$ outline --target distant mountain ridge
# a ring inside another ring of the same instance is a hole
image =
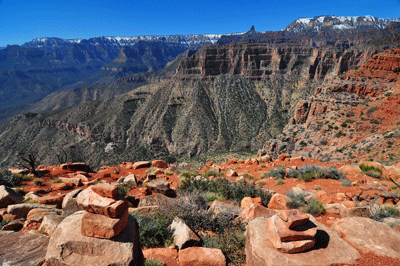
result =
[[[325,29],[338,30],[349,30],[351,29],[366,30],[378,28],[383,29],[392,22],[400,22],[400,18],[382,18],[374,17],[369,15],[365,16],[317,16],[313,18],[299,18],[287,26],[284,30],[289,32],[293,32],[297,33],[303,31],[309,31],[309,30],[318,32]]]
[[[147,35],[128,37],[97,37],[86,39],[65,39],[53,37],[37,38],[29,42],[23,44],[21,47],[26,48],[54,49],[63,48],[67,48],[74,44],[79,44],[84,43],[90,45],[97,45],[101,44],[106,45],[111,45],[120,47],[133,45],[139,41],[148,41],[152,42],[157,41],[180,44],[189,48],[193,48],[201,46],[205,44],[215,44],[221,36],[221,34],[188,34],[186,35]]]

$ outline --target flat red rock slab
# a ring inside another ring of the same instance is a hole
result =
[[[127,226],[128,222],[128,212],[126,211],[122,216],[117,218],[113,218],[107,217],[103,215],[86,212],[83,215],[82,219],[81,234],[85,236],[110,239],[114,237],[119,235],[122,231]]]
[[[292,229],[298,226],[303,225],[309,221],[309,216],[302,212],[302,211],[295,209],[292,210],[279,212],[279,216],[289,229]]]
[[[118,195],[118,190],[117,186],[105,183],[98,183],[100,184],[93,185],[92,188],[93,191],[103,197],[105,197],[115,199]]]

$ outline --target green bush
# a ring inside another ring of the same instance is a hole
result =
[[[277,179],[276,184],[277,185],[283,185],[284,184],[284,180],[280,178],[281,179]]]
[[[211,177],[209,176],[214,176],[215,177],[219,175],[214,171],[210,170],[207,170],[204,174],[203,176],[206,178]]]
[[[273,169],[269,171],[266,175],[268,177],[274,177],[274,179],[282,179],[284,178],[286,173],[285,174],[285,169],[283,168],[275,168],[277,169]]]
[[[314,179],[333,179],[337,180],[341,179],[345,177],[345,175],[339,172],[339,171],[336,167],[332,166],[328,167],[330,168],[325,168],[314,165],[307,165],[295,170],[290,170],[287,176],[293,178],[298,178],[299,180],[310,181]]]
[[[182,179],[179,190],[186,193],[191,192],[195,192],[200,194],[206,192],[213,192],[218,194],[222,197],[228,200],[233,199],[239,204],[244,197],[261,197],[263,204],[267,206],[272,195],[265,191],[260,188],[256,188],[254,184],[251,184],[243,180],[236,182],[230,182],[227,180],[222,178],[218,178],[211,180],[197,180],[193,178],[193,177]]]
[[[371,207],[372,216],[371,218],[377,221],[381,221],[385,218],[392,218],[400,216],[400,210],[398,209],[394,206],[381,206],[377,207]]]
[[[324,213],[325,211],[325,209],[322,203],[317,199],[313,198],[302,208],[303,212],[312,214],[314,216],[318,216]]]
[[[304,194],[295,194],[291,191],[288,191],[287,196],[289,196],[290,197],[292,201],[287,203],[287,206],[292,209],[298,209],[296,208],[302,207],[306,205],[306,201],[305,199],[306,195]]]
[[[154,261],[149,259],[146,259],[145,262],[145,264],[143,265],[148,266],[164,266],[164,264],[163,264],[158,260]]]
[[[23,175],[13,175],[10,170],[0,169],[0,185],[5,185],[10,187],[14,187],[19,185],[23,179],[22,176]]]
[[[382,169],[381,169],[377,167],[366,165],[363,163],[359,165],[359,167],[362,171],[364,173],[369,176],[376,178],[381,178],[382,176]]]
[[[118,191],[118,195],[119,195],[124,198],[126,197],[127,192],[133,188],[134,188],[135,184],[134,182],[129,182],[125,184],[121,183],[123,184],[119,184],[117,185]]]
[[[349,187],[351,186],[351,182],[348,180],[343,180],[341,184],[342,186]]]
[[[144,216],[137,213],[133,214],[139,225],[140,242],[143,246],[148,248],[163,247],[167,244],[172,243],[172,234],[168,228],[172,221],[170,217],[169,219],[161,216],[156,216],[152,217],[148,216]]]
[[[225,256],[227,260],[227,265],[244,265],[246,262],[245,246],[246,242],[246,238],[242,230],[230,230],[226,229],[223,233],[213,236],[207,237],[209,238],[204,239],[204,243],[203,246],[209,248],[217,248],[221,250]]]
[[[245,177],[249,179],[249,180],[253,179],[253,176],[251,174],[247,173],[245,173],[244,176]]]

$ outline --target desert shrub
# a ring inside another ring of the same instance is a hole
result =
[[[155,217],[141,215],[136,213],[132,215],[138,221],[139,227],[140,243],[145,247],[163,247],[167,244],[172,243],[172,234],[168,228],[172,220],[161,216],[153,216]]]
[[[34,184],[40,186],[42,185],[43,181],[39,179],[35,178],[33,181]]]
[[[308,145],[307,144],[303,139],[302,141],[300,141],[299,145],[304,147]]]
[[[240,204],[241,200],[245,197],[261,197],[262,201],[265,206],[268,204],[271,197],[271,194],[265,191],[260,188],[256,188],[254,184],[251,184],[243,180],[236,182],[229,182],[228,180],[221,178],[210,180],[205,179],[203,180],[197,180],[193,178],[193,177],[182,179],[179,190],[186,193],[189,192],[195,192],[201,194],[205,192],[213,192],[218,194],[222,197],[228,200],[233,200]]]
[[[118,187],[118,195],[119,195],[124,198],[125,198],[127,193],[130,189],[134,188],[135,184],[134,182],[129,182],[125,184],[118,184],[117,189]]]
[[[164,264],[163,264],[158,260],[154,261],[149,259],[146,259],[145,262],[145,264],[143,265],[148,266],[164,266]]]
[[[381,221],[385,218],[392,218],[400,216],[400,210],[398,209],[394,206],[389,206],[385,205],[387,206],[380,206],[376,207],[373,206],[370,208],[372,213],[372,217],[371,218],[377,221]]]
[[[249,180],[254,178],[253,177],[251,174],[247,173],[245,173],[244,176],[245,177],[249,179]]]
[[[372,107],[370,108],[365,112],[368,114],[375,112],[378,108],[376,107]]]
[[[245,248],[246,238],[242,230],[224,230],[224,232],[220,234],[206,238],[204,242],[203,246],[209,248],[217,248],[221,250],[225,256],[227,260],[227,265],[244,265],[246,261]]]
[[[153,173],[159,168],[155,167],[151,167],[144,172],[146,173],[151,174],[155,174]]]
[[[13,175],[10,170],[0,169],[0,185],[5,185],[10,187],[14,187],[19,185],[23,179],[22,180],[22,175]]]
[[[209,170],[205,171],[205,172],[203,176],[206,178],[210,177],[211,176],[217,177],[215,176],[219,175],[214,171],[210,170]]]
[[[322,188],[320,187],[316,187],[313,189],[318,190],[322,190]]]
[[[285,169],[283,168],[275,168],[277,169],[273,169],[269,171],[266,175],[268,177],[274,177],[274,179],[283,179],[285,176]]]
[[[288,207],[292,209],[296,209],[298,208],[306,205],[306,198],[305,200],[306,195],[304,193],[302,194],[296,194],[291,191],[288,191],[287,196],[289,196],[291,198],[292,202],[288,202],[287,205]]]
[[[63,183],[63,181],[59,178],[55,179],[50,181],[51,184],[58,183]]]
[[[345,122],[343,122],[343,124],[342,122],[340,126],[343,127],[347,127],[347,123]]]
[[[325,211],[325,209],[322,203],[317,199],[313,198],[302,208],[303,212],[312,214],[314,216],[318,216],[324,213]]]
[[[182,171],[179,175],[180,178],[189,178],[197,175],[195,174],[197,173],[194,173],[190,171]]]
[[[278,180],[277,178],[276,185],[283,185],[284,184],[284,180],[280,178]]]
[[[367,165],[363,164],[360,164],[359,167],[363,172],[364,173],[369,176],[376,178],[381,178],[382,176],[382,169],[381,169],[377,167]]]
[[[166,175],[172,175],[173,174],[172,171],[168,170],[165,170],[164,173]]]
[[[320,146],[321,145],[325,146],[329,143],[325,140],[321,140],[320,142]]]
[[[12,221],[10,220],[2,220],[0,223],[0,227],[4,227],[2,226],[6,225]]]
[[[290,177],[294,178],[298,178],[299,180],[310,181],[314,179],[334,179],[338,180],[342,178],[344,178],[345,175],[339,172],[339,171],[336,167],[332,166],[328,167],[330,168],[325,168],[314,165],[306,165],[298,169],[294,170],[290,170],[287,176]]]
[[[349,187],[351,186],[351,182],[348,180],[343,180],[341,183],[342,186]]]

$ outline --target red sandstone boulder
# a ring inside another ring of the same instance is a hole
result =
[[[292,209],[294,210],[284,211],[280,212],[279,215],[280,218],[284,223],[287,227],[287,228],[292,229],[298,226],[303,225],[309,221],[309,216],[306,214],[296,209]]]
[[[283,210],[287,210],[291,209],[287,206],[287,203],[293,201],[286,195],[285,195],[277,193],[273,195],[268,205],[269,210],[270,209]]]
[[[168,168],[168,163],[164,161],[160,160],[155,160],[154,161],[153,160],[151,164],[153,167],[162,168]]]
[[[246,208],[250,206],[250,204],[260,205],[264,205],[262,203],[261,197],[252,198],[250,197],[244,197],[241,202],[240,207],[242,208]]]
[[[239,218],[246,222],[253,220],[259,217],[270,217],[275,214],[275,211],[274,211],[263,206],[254,204],[250,204],[248,207],[241,211],[240,215],[239,213]]]
[[[191,247],[179,251],[179,258],[180,266],[195,266],[193,265],[200,266],[226,266],[226,261],[225,257],[220,249],[211,248],[195,247]]]
[[[150,249],[143,250],[143,252],[144,258],[150,260],[155,261],[159,261],[162,265],[171,266],[179,266],[178,255],[178,251],[174,248],[152,248]]]
[[[137,170],[135,169],[148,168],[151,166],[151,162],[147,161],[138,161],[140,162],[135,162],[132,167],[132,169]]]
[[[331,226],[331,229],[338,233],[342,238],[362,252],[367,253],[371,252],[379,256],[388,256],[394,258],[400,258],[400,234],[385,224],[378,222],[368,218],[358,217],[349,217],[341,219]]]

